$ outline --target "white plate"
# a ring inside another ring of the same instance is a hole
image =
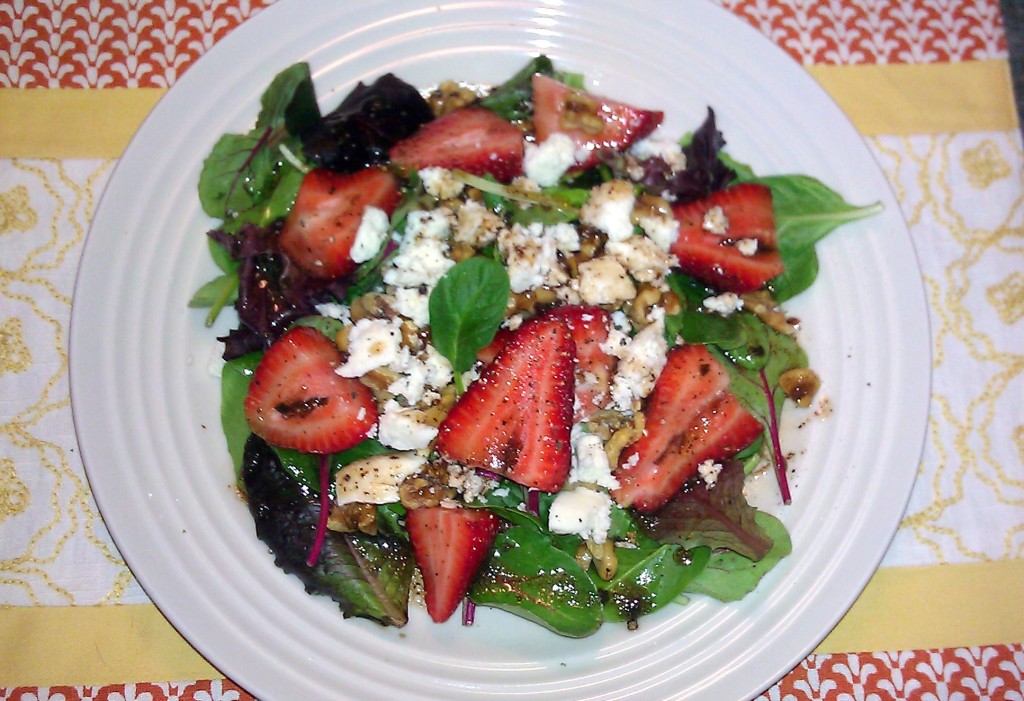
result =
[[[822,639],[855,599],[885,551],[909,494],[923,439],[930,370],[925,301],[909,237],[886,180],[853,127],[806,73],[753,29],[704,0],[626,3],[577,1],[475,0],[456,4],[285,0],[262,12],[218,44],[182,77],[146,120],[117,166],[92,224],[77,283],[71,333],[71,383],[75,420],[89,478],[108,528],[147,593],[185,637],[219,669],[262,699],[413,698],[474,699],[528,695],[543,699],[736,699],[754,695],[792,668]],[[215,334],[186,303],[195,288],[214,274],[203,235],[210,222],[200,211],[194,189],[202,160],[221,132],[248,130],[257,112],[259,95],[277,71],[297,60],[309,61],[324,108],[331,108],[357,83],[390,71],[419,86],[454,77],[475,82],[498,82],[542,51],[563,67],[584,72],[594,91],[667,112],[664,133],[675,136],[699,126],[708,104],[715,108],[731,154],[763,173],[803,172],[818,176],[855,203],[884,202],[884,214],[842,230],[819,246],[823,272],[814,289],[790,305],[808,330],[804,337],[836,413],[806,429],[807,446],[797,463],[796,503],[781,512],[794,540],[794,552],[745,600],[729,606],[702,599],[644,618],[637,633],[609,624],[588,640],[566,640],[502,612],[480,609],[475,627],[435,626],[418,610],[405,630],[384,629],[363,620],[343,620],[331,601],[305,594],[298,580],[276,570],[232,487],[232,474],[218,423],[219,383],[207,372]]]

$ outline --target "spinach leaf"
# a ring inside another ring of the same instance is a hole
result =
[[[819,268],[818,258],[814,247],[782,254],[784,269],[780,275],[769,281],[769,286],[776,300],[782,302],[790,299],[810,287],[816,278]]]
[[[429,310],[432,341],[439,352],[448,359],[454,372],[457,386],[461,393],[461,374],[472,367],[478,351],[490,343],[503,320],[510,290],[509,274],[501,264],[487,258],[475,257],[460,262],[447,271],[430,294]]]
[[[226,439],[229,453],[237,476],[240,472],[246,442],[251,433],[243,408],[244,402],[252,376],[263,355],[261,352],[253,352],[228,361],[223,365],[221,379],[221,407],[220,412],[222,428]]]
[[[812,247],[840,225],[879,213],[883,209],[880,203],[863,206],[850,205],[837,193],[815,178],[804,175],[777,175],[757,178],[757,182],[769,186],[772,194],[780,250],[783,254]]]
[[[311,501],[302,488],[280,465],[275,454],[264,441],[253,435],[247,442],[243,462],[242,477],[258,537],[272,550],[277,565],[303,582],[308,591],[327,595],[336,601],[346,617],[355,616],[372,619],[384,625],[403,626],[407,621],[407,611],[414,561],[409,544],[402,538],[327,531],[316,565],[310,567],[306,560],[316,534],[320,505]]]
[[[665,545],[652,549],[615,548],[619,566],[614,577],[606,582],[595,577],[595,583],[601,591],[605,619],[612,621],[633,621],[675,600],[705,567],[710,555],[710,548],[703,547],[688,551],[677,545]]]
[[[704,594],[725,602],[738,601],[755,589],[761,578],[792,550],[791,540],[783,524],[773,516],[760,511],[755,514],[756,523],[771,539],[772,547],[760,560],[755,561],[731,551],[716,552],[711,555],[707,565],[703,570],[686,588],[687,592]]]
[[[551,60],[546,55],[539,55],[531,60],[511,77],[480,100],[480,105],[498,114],[508,121],[514,122],[529,119],[532,115],[532,78],[535,73],[552,77],[576,89],[583,89],[583,77],[579,74],[556,70]]]
[[[513,526],[498,534],[494,546],[494,553],[479,573],[469,592],[470,599],[477,604],[499,608],[533,621],[557,633],[570,637],[584,637],[595,632],[603,622],[602,605],[596,586],[572,556],[555,547],[548,536],[528,526]]]
[[[220,312],[225,306],[233,303],[237,299],[239,278],[237,272],[229,272],[218,276],[201,286],[193,295],[188,304],[188,308],[207,308],[211,309],[204,322],[207,327],[212,326]]]

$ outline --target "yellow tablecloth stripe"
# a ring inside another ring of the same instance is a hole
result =
[[[927,649],[1024,642],[1024,608],[1020,604],[1020,592],[1024,590],[1024,560],[1007,560],[980,564],[883,569],[877,572],[850,612],[818,648],[818,653]],[[167,681],[218,678],[222,676],[184,641],[153,605],[27,608],[17,607],[0,608],[0,640],[13,642],[0,651],[0,686],[121,683],[137,681]]]
[[[834,98],[864,135],[944,133],[948,132],[1013,130],[1017,125],[1008,62],[998,60],[944,64],[823,66],[809,68],[811,73]],[[139,124],[164,92],[159,89],[0,89],[0,157],[47,158],[111,158],[119,156]]]

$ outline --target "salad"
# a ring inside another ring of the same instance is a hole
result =
[[[818,271],[815,243],[843,223],[876,213],[880,206],[856,207],[808,175],[762,176],[728,156],[712,110],[690,135],[660,135],[663,113],[588,92],[579,74],[563,72],[541,55],[496,88],[446,82],[424,92],[390,74],[356,87],[332,112],[321,114],[307,64],[295,64],[276,76],[261,98],[261,111],[249,133],[222,135],[203,164],[198,191],[204,211],[221,222],[207,237],[220,274],[197,291],[189,306],[206,308],[209,325],[227,305],[236,308],[239,324],[224,337],[221,417],[227,445],[259,536],[280,567],[338,603],[343,613],[401,627],[419,591],[432,620],[445,622],[459,610],[468,625],[478,606],[499,607],[571,638],[593,634],[607,620],[635,628],[643,615],[701,594],[729,602],[747,595],[792,546],[782,521],[749,505],[743,487],[752,472],[774,472],[783,504],[792,500],[778,418],[787,405],[809,406],[819,384],[782,304],[811,285]]]

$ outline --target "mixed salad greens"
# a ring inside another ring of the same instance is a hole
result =
[[[207,309],[208,325],[232,304],[240,323],[224,337],[221,416],[229,451],[260,537],[272,549],[278,565],[339,604],[344,614],[402,626],[420,579],[428,612],[435,621],[447,620],[461,604],[466,624],[478,605],[502,608],[569,637],[589,636],[608,620],[628,623],[696,593],[731,602],[747,595],[792,546],[782,521],[749,505],[742,490],[752,471],[774,470],[784,503],[791,499],[777,422],[787,399],[808,406],[819,383],[780,304],[810,287],[819,269],[814,245],[839,225],[878,212],[878,206],[855,207],[811,176],[762,176],[728,156],[713,114],[682,139],[659,137],[662,114],[586,92],[582,76],[559,71],[542,55],[494,89],[448,82],[424,93],[390,74],[353,90],[333,112],[321,114],[307,64],[295,64],[273,78],[251,131],[221,136],[203,166],[198,189],[204,211],[221,222],[207,239],[220,274],[197,290],[189,306]]]

